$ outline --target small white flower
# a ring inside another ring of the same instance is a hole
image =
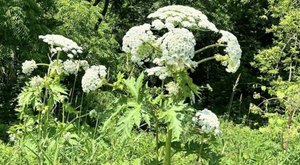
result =
[[[214,24],[208,21],[200,21],[198,24],[199,27],[202,28],[207,29],[212,31],[217,32],[219,31]]]
[[[72,74],[77,74],[79,68],[79,64],[78,61],[69,60],[65,60],[67,61],[63,62],[63,68],[65,72],[67,75]]]
[[[9,137],[9,141],[13,142],[16,141],[16,136],[14,134],[10,134]]]
[[[30,60],[26,60],[26,61],[22,63],[22,71],[24,74],[28,74],[28,75],[32,73],[33,70],[37,68],[37,65],[35,61],[33,60],[28,61]]]
[[[63,134],[63,138],[67,141],[71,139],[72,138],[72,134],[69,132],[67,132]]]
[[[35,87],[36,88],[40,86],[43,80],[44,79],[39,76],[35,76],[33,77],[32,77],[29,83],[31,87]]]
[[[165,25],[161,20],[157,19],[153,21],[152,24],[153,28],[156,30],[160,30],[166,27],[165,26]]]
[[[87,70],[89,67],[89,63],[85,60],[79,60],[79,64],[80,66],[83,70]]]
[[[66,55],[71,59],[75,58],[74,57],[74,56],[75,55],[71,54]]]
[[[166,67],[156,66],[158,67],[149,68],[151,69],[147,69],[144,71],[148,73],[148,76],[154,75],[159,77],[159,79],[164,80],[165,78],[170,76],[171,74]]]
[[[176,27],[171,23],[166,23],[165,25],[168,30],[170,30]]]
[[[201,130],[206,133],[210,133],[214,132],[217,136],[218,135],[221,133],[219,126],[220,128],[220,124],[218,118],[214,113],[209,110],[205,108],[204,110],[200,111],[198,111],[192,119],[194,123],[201,127]]]
[[[169,83],[165,85],[166,89],[169,93],[171,95],[177,95],[179,92],[179,85],[176,83],[172,81],[173,82],[169,82]]]
[[[92,109],[89,113],[89,116],[92,118],[97,118],[98,114],[97,116],[97,111],[93,109],[93,111]]]

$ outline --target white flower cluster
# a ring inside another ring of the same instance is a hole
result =
[[[63,68],[65,72],[67,75],[72,74],[77,74],[79,69],[79,65],[78,61],[68,60],[67,60],[63,62]]]
[[[86,71],[83,77],[82,78],[82,88],[84,92],[89,93],[89,92],[97,89],[103,85],[103,81],[104,81],[107,74],[106,71],[106,67],[102,65],[97,65],[99,66],[92,66],[86,70]]]
[[[167,77],[170,77],[171,76],[171,72],[166,68],[168,67],[159,66],[155,66],[157,67],[153,67],[145,70],[146,73],[147,71],[148,75],[149,76],[154,75],[159,77],[159,79],[163,80]]]
[[[71,53],[75,55],[78,53],[82,53],[82,47],[78,46],[77,43],[72,40],[65,37],[61,35],[53,34],[48,34],[44,36],[42,35],[39,36],[39,39],[41,39],[46,43],[48,43],[51,47],[51,51],[52,53],[56,53],[62,51],[66,53]],[[68,56],[70,56],[69,54]]]
[[[32,77],[29,83],[31,87],[37,88],[38,87],[42,84],[43,78],[42,78],[39,76],[36,76]]]
[[[157,30],[161,30],[163,28],[171,29],[174,28],[179,25],[186,28],[194,27],[198,27],[210,30],[215,32],[219,32],[215,25],[208,20],[207,16],[202,13],[202,12],[195,9],[191,7],[179,5],[170,5],[172,6],[168,6],[160,8],[155,12],[148,15],[148,19],[149,18],[157,19],[152,22],[152,27]]]
[[[50,64],[51,67],[55,69],[60,71],[63,70],[63,71],[66,75],[73,74],[77,74],[81,69],[85,70],[88,69],[89,65],[87,61],[85,60],[69,60],[69,59],[63,62],[60,59],[59,61],[55,60]]]
[[[221,134],[220,128],[219,130],[220,125],[219,121],[217,117],[214,113],[209,110],[205,108],[204,110],[200,111],[198,111],[195,115],[192,120],[199,126],[200,126],[202,131],[206,133],[210,133],[214,132],[216,136]]]
[[[180,88],[178,84],[172,81],[173,82],[169,82],[169,83],[165,85],[166,89],[170,95],[177,95],[179,92],[179,88]]]
[[[129,30],[123,38],[123,43],[122,50],[127,53],[131,53],[132,57],[131,60],[136,63],[140,65],[142,65],[145,58],[138,54],[137,52],[140,46],[144,43],[150,43],[155,41],[156,37],[155,37],[150,29],[151,28],[150,24],[142,24],[144,25],[136,26],[135,26],[130,29]]]
[[[26,61],[22,63],[22,72],[25,74],[31,74],[33,70],[37,68],[37,65],[35,61],[33,60],[28,61],[30,60],[26,60]]]
[[[195,52],[194,48],[196,44],[196,41],[192,32],[184,28],[175,28],[173,29],[167,33],[165,33],[162,37],[158,39],[158,43],[159,43],[162,50],[163,50],[161,58],[155,58],[154,62],[159,65],[173,66],[174,68],[178,70],[182,70],[187,68],[191,68],[195,67],[196,63],[196,62],[192,61]]]
[[[228,72],[235,73],[239,67],[240,65],[240,60],[242,52],[238,41],[236,37],[231,33],[227,31],[221,30],[220,31],[220,32],[222,35],[218,42],[222,43],[226,43],[227,45],[224,51],[228,54],[228,56],[227,60],[223,61],[222,60],[222,65],[227,66],[226,71]]]
[[[79,60],[79,65],[83,70],[87,70],[89,67],[89,63],[85,60]]]
[[[157,39],[157,43],[158,43],[162,51],[162,55],[160,58],[156,58],[152,61],[159,66],[157,66],[146,70],[147,73],[148,71],[148,75],[154,75],[159,76],[160,79],[165,79],[165,78],[170,76],[173,71],[180,71],[196,67],[197,63],[195,61],[191,61],[194,56],[194,52],[195,52],[194,48],[196,44],[196,42],[193,34],[188,30],[184,28],[175,28],[166,33],[161,37]]]

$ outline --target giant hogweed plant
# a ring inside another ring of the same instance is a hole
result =
[[[188,74],[202,63],[211,60],[219,61],[225,67],[227,72],[234,73],[238,69],[240,64],[241,50],[236,37],[230,32],[217,29],[202,12],[190,7],[175,5],[161,8],[147,17],[153,19],[152,23],[133,27],[124,36],[122,50],[127,53],[127,65],[133,64],[133,70],[126,79],[125,74],[119,73],[115,82],[109,83],[107,79],[106,67],[101,65],[89,67],[87,61],[75,60],[76,54],[81,53],[83,49],[72,41],[62,36],[56,35],[48,35],[39,37],[50,46],[49,64],[36,64],[34,60],[24,62],[22,67],[25,74],[29,74],[40,65],[48,67],[48,71],[44,77],[36,76],[32,78],[23,89],[22,93],[18,96],[19,104],[17,111],[24,123],[11,128],[11,137],[14,141],[20,133],[38,131],[43,138],[49,136],[51,126],[62,125],[62,130],[57,132],[64,133],[72,127],[72,122],[83,116],[78,116],[71,121],[67,120],[65,111],[78,113],[76,109],[71,106],[75,83],[71,90],[67,90],[61,81],[66,77],[73,74],[76,81],[79,70],[86,70],[80,82],[84,93],[88,93],[96,90],[103,86],[113,91],[117,99],[112,102],[112,108],[106,113],[112,113],[103,123],[101,137],[110,134],[124,142],[132,134],[132,130],[145,125],[154,132],[156,144],[156,162],[159,163],[162,155],[166,165],[171,164],[172,150],[172,142],[180,142],[182,133],[188,128],[202,137],[208,137],[208,135],[220,135],[219,122],[217,116],[208,109],[197,111],[188,104],[187,100],[195,101],[196,97],[200,98],[200,89]],[[199,30],[203,32],[210,31],[223,35],[215,44],[209,45],[198,50],[194,50],[197,43],[192,31]],[[223,47],[224,51],[199,61],[192,61],[195,55],[208,49],[218,47]],[[160,151],[161,137],[165,137],[163,155]],[[132,74],[137,67],[140,72],[137,78]],[[98,114],[92,110],[88,115],[97,118]],[[199,149],[199,162],[201,155],[201,149]],[[158,77],[159,81],[151,81]],[[204,144],[204,140],[199,143]]]
[[[110,85],[116,90],[120,90],[125,92],[120,99],[116,103],[111,116],[104,122],[103,131],[110,132],[111,128],[117,136],[124,140],[129,136],[134,128],[139,128],[144,122],[149,127],[154,127],[156,143],[156,161],[159,162],[159,134],[165,135],[164,160],[165,165],[171,164],[171,158],[173,154],[171,149],[172,142],[180,142],[181,135],[184,131],[185,125],[193,125],[195,129],[200,128],[196,132],[204,137],[211,134],[220,135],[218,118],[214,113],[207,109],[197,112],[185,101],[189,100],[194,101],[195,97],[200,95],[200,87],[193,83],[192,79],[189,75],[189,71],[193,71],[197,66],[204,62],[211,60],[219,61],[224,66],[226,66],[226,71],[232,73],[236,72],[240,65],[241,50],[236,37],[231,33],[227,31],[217,29],[215,25],[209,21],[207,17],[201,12],[193,8],[179,5],[174,5],[161,8],[147,16],[153,20],[150,24],[146,23],[142,25],[132,27],[124,36],[122,50],[127,53],[127,65],[133,65],[133,70],[137,68],[142,71],[136,79],[131,74],[129,78],[125,80],[123,74],[118,74],[118,81]],[[197,42],[191,30],[210,31],[220,33],[222,37],[214,44],[206,46],[198,50],[194,50]],[[210,57],[197,61],[193,61],[194,56],[210,48],[216,47],[224,47],[224,51]],[[151,82],[154,78],[151,76],[158,77],[159,81]],[[150,81],[145,81],[145,73],[147,74]]]
[[[87,61],[77,59],[84,50],[73,41],[60,35],[50,34],[52,35],[39,36],[39,38],[49,45],[50,51],[48,55],[49,63],[36,63],[35,60],[26,60],[22,65],[22,72],[27,75],[31,75],[36,68],[40,67],[44,67],[48,70],[43,76],[39,75],[31,77],[30,80],[22,90],[18,97],[18,106],[16,110],[18,112],[21,123],[10,127],[10,140],[21,146],[34,154],[38,158],[38,162],[47,162],[50,164],[56,164],[60,148],[59,145],[66,142],[65,140],[61,141],[65,137],[70,137],[66,139],[75,138],[78,136],[68,131],[74,130],[74,121],[83,116],[87,116],[89,114],[80,115],[79,108],[75,108],[71,105],[77,104],[78,100],[74,100],[75,96],[75,86],[78,79],[79,72],[86,70],[86,72],[95,67],[104,67],[102,66],[91,66],[90,69]],[[75,76],[71,89],[68,89],[64,83],[69,76]],[[73,144],[75,143],[74,139],[67,142]],[[77,116],[70,118],[70,114]],[[32,141],[27,141],[29,136]],[[50,153],[46,153],[48,149]]]

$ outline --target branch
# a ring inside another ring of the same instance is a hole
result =
[[[105,0],[105,2],[103,10],[100,17],[99,16],[98,21],[95,26],[95,31],[97,31],[98,30],[100,25],[106,14],[109,6],[110,0]],[[96,2],[101,0],[96,0],[94,4],[96,4]],[[98,4],[100,2],[97,3]]]
[[[99,4],[100,0],[95,0],[94,4],[93,5],[93,6],[97,6]]]
[[[222,47],[220,46],[225,47],[228,45],[222,44],[211,44],[213,45],[209,45],[200,49],[196,51],[195,50],[195,54],[197,54],[201,52],[210,48],[217,47]]]
[[[207,61],[214,60],[215,58],[215,56],[211,56],[213,57],[208,57],[201,60],[196,63],[199,64],[200,64]]]

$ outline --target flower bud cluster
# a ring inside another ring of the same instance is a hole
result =
[[[39,76],[35,76],[33,77],[32,77],[29,83],[31,87],[36,88],[37,88],[42,84],[43,80],[44,79]]]
[[[28,74],[28,75],[32,73],[33,70],[37,68],[37,65],[35,61],[33,60],[28,61],[30,60],[26,60],[26,61],[22,63],[22,71],[24,74]]]
[[[167,92],[168,90],[169,95],[175,95],[176,96],[179,92],[179,88],[180,90],[179,84],[176,83],[172,81],[170,82],[169,83],[165,85]]]

